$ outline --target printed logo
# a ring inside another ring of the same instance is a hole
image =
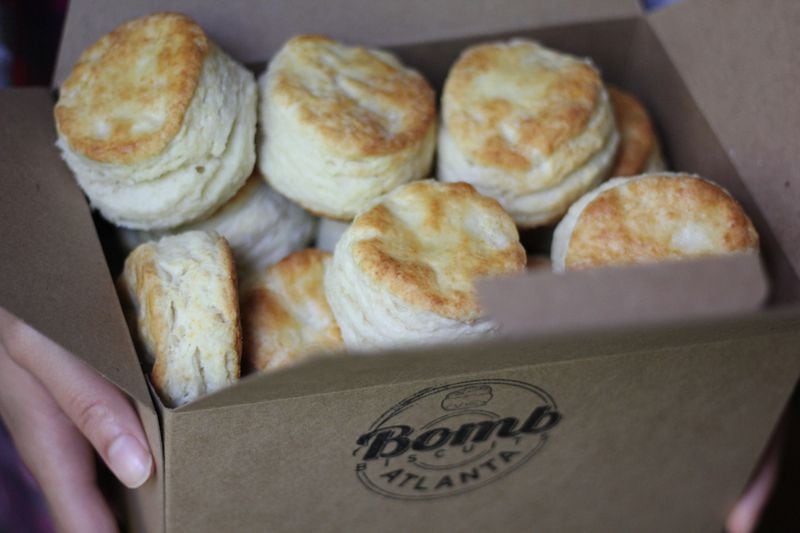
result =
[[[503,379],[488,379],[463,382],[422,390],[392,407],[372,424],[367,432],[358,437],[353,455],[357,459],[356,476],[367,488],[379,494],[396,499],[423,500],[455,495],[477,489],[512,472],[541,450],[548,440],[550,431],[563,419],[552,397],[541,388],[519,381]]]

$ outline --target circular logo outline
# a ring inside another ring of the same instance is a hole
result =
[[[388,421],[407,410],[422,399],[451,390],[464,389],[468,387],[488,387],[491,392],[491,385],[501,385],[521,388],[536,395],[544,404],[552,408],[553,412],[557,413],[559,421],[563,418],[553,397],[540,387],[517,380],[502,378],[486,378],[474,380],[468,380],[422,389],[397,403],[384,412],[370,425],[368,433],[379,430]],[[376,484],[366,473],[366,468],[360,469],[357,465],[356,472],[357,478],[368,490],[392,499],[410,501],[424,501],[456,496],[474,491],[506,476],[528,462],[530,458],[537,454],[549,440],[548,432],[538,433],[539,438],[533,447],[512,465],[498,473],[479,482],[468,486],[436,494],[407,495],[391,492]],[[443,467],[421,466],[426,469],[437,470],[459,467],[465,463]],[[424,424],[423,428],[428,427],[437,421],[449,417],[444,415]],[[477,457],[481,457],[496,446],[496,436],[489,449]],[[485,411],[482,409],[468,409],[472,411]],[[354,456],[361,446],[352,452]],[[442,410],[449,410],[443,405]],[[468,462],[475,462],[474,457]],[[388,458],[383,461],[389,462]]]

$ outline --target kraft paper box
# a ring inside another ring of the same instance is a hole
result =
[[[474,2],[449,0],[291,2],[244,0],[144,1],[74,0],[68,13],[53,88],[58,88],[82,49],[123,21],[160,9],[189,13],[232,56],[259,71],[285,39],[299,32],[325,33],[345,41],[390,47],[440,88],[448,67],[467,44],[512,36],[534,37],[553,47],[593,58],[608,80],[638,94],[652,112],[672,167],[710,177],[728,188],[751,214],[762,238],[763,264],[749,256],[556,275],[544,271],[482,284],[481,295],[487,309],[505,327],[507,338],[482,344],[440,347],[371,357],[330,357],[269,375],[249,377],[233,387],[175,410],[164,409],[148,388],[112,285],[121,258],[110,251],[106,257],[86,201],[54,148],[53,93],[48,87],[0,92],[0,304],[81,357],[132,397],[142,417],[158,464],[155,478],[126,498],[132,531],[410,531],[414,530],[631,531],[719,531],[724,516],[744,486],[800,374],[800,165],[796,165],[800,111],[795,53],[800,46],[800,7],[795,1],[691,0],[647,16],[635,0],[591,0]]]

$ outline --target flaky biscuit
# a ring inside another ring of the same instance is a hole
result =
[[[240,374],[241,337],[236,275],[231,252],[224,238],[214,233],[189,232],[140,245],[127,257],[118,285],[122,299],[128,304],[139,341],[148,362],[152,364],[151,382],[167,405],[176,407],[235,382]]]
[[[330,253],[314,249],[307,249],[293,253],[249,281],[242,291],[242,321],[244,336],[244,357],[250,367],[260,371],[271,370],[297,362],[313,354],[326,353],[344,349],[340,332],[325,296],[323,285],[324,273],[332,257]]]
[[[446,184],[431,180],[422,180],[402,186],[381,198],[355,218],[336,246],[333,261],[326,274],[325,291],[348,349],[365,350],[378,347],[465,340],[490,334],[496,330],[495,325],[483,316],[473,288],[477,278],[503,275],[522,270],[525,264],[525,255],[514,223],[496,201],[477,193],[473,187],[464,183]]]
[[[574,204],[555,230],[551,253],[554,271],[560,271],[606,265],[648,262],[737,252],[758,251],[758,236],[754,227],[740,205],[721,187],[697,176],[672,173],[654,173],[628,178],[615,178],[587,194]]]
[[[259,150],[259,163],[262,173],[274,188],[315,214],[348,221],[369,201],[403,183],[429,176],[435,144],[436,115],[434,91],[420,74],[404,66],[391,54],[378,50],[347,46],[321,36],[303,35],[289,40],[274,57],[260,82],[262,96],[259,114],[263,133]]]
[[[167,230],[140,231],[124,229],[120,231],[124,244],[131,249],[144,242],[156,240],[165,235],[194,231],[215,231],[224,237],[232,249],[240,277],[256,273],[277,262],[293,251],[304,247],[312,237],[315,220],[302,209],[269,187],[258,173],[254,172],[242,188],[225,204],[208,218]]]
[[[614,177],[634,176],[647,172],[657,172],[665,170],[657,137],[650,117],[642,103],[632,94],[612,86],[607,86],[617,126],[620,133],[620,142],[610,175]]]
[[[208,215],[233,195],[251,172],[255,161],[256,85],[253,75],[218,49],[195,23],[183,15],[160,13],[127,22],[100,39],[83,53],[62,87],[55,111],[59,149],[92,203],[105,217],[119,225],[140,229],[169,228]]]
[[[465,181],[472,184],[482,193],[497,199],[521,227],[533,227],[547,224],[559,218],[572,201],[607,177],[619,139],[607,93],[598,72],[590,61],[547,49],[532,41],[517,39],[508,42],[477,45],[466,50],[452,67],[445,83],[442,99],[442,125],[439,132],[438,177],[444,181]]]

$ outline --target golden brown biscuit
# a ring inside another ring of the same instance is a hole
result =
[[[259,165],[265,177],[275,189],[315,214],[341,220],[350,220],[365,203],[403,183],[429,176],[435,144],[436,117],[435,94],[425,79],[417,72],[406,67],[392,54],[380,50],[348,46],[318,35],[300,35],[289,40],[274,57],[261,81],[260,121],[264,133],[259,150]]]
[[[61,88],[61,95],[55,113],[60,130],[74,149],[89,158],[100,162],[129,164],[149,158],[161,152],[177,133],[198,83],[202,66],[210,45],[203,31],[187,17],[173,13],[160,13],[128,22],[103,37],[85,51]]]
[[[201,28],[185,16],[172,13],[158,13],[128,22],[101,38],[83,53],[62,87],[54,112],[62,156],[93,205],[109,220],[120,226],[138,229],[160,229],[171,228],[207,216],[235,194],[255,165],[255,143],[257,88],[253,74],[231,59],[207,38]]]
[[[242,293],[242,321],[244,333],[244,356],[250,367],[260,371],[270,370],[298,362],[309,355],[336,351],[344,348],[340,332],[325,296],[323,285],[324,273],[332,257],[330,253],[314,249],[305,249],[291,254],[250,281]]]
[[[236,272],[232,254],[225,239],[214,233],[188,232],[175,236],[170,236],[138,246],[128,257],[118,284],[122,299],[128,304],[135,330],[147,362],[152,364],[151,381],[167,406],[175,407],[236,382],[240,374],[241,340]]]
[[[534,227],[548,224],[562,215],[571,202],[607,176],[619,140],[607,94],[599,73],[590,61],[548,49],[532,41],[516,39],[506,42],[481,44],[467,49],[452,67],[445,83],[442,98],[442,126],[439,133],[438,176],[444,181],[465,181],[473,185],[482,193],[497,199],[520,227]]]
[[[644,106],[635,96],[618,88],[609,85],[607,87],[620,135],[620,143],[610,175],[615,177],[634,176],[644,172],[665,170],[663,168],[652,168],[651,164],[660,152],[659,145],[652,122]],[[660,162],[660,154],[656,159]]]
[[[472,186],[464,183],[445,184],[431,180],[423,180],[400,187],[382,198],[355,218],[336,246],[333,262],[326,275],[325,290],[347,346],[352,349],[367,349],[381,346],[438,342],[479,337],[492,333],[497,328],[481,314],[481,309],[474,291],[475,281],[480,278],[503,275],[522,270],[525,264],[525,255],[513,222],[496,201],[478,194]]]
[[[739,204],[721,187],[699,177],[685,174],[655,173],[629,178],[615,178],[586,195],[573,205],[555,231],[552,249],[553,269],[559,271],[607,265],[639,263],[736,252],[758,251],[758,236],[753,225]]]

